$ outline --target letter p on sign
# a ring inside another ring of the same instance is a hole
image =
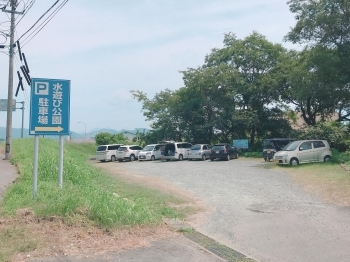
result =
[[[49,95],[49,83],[47,82],[36,82],[35,85],[35,95]]]

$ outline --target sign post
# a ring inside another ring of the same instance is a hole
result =
[[[33,197],[36,198],[37,184],[38,157],[39,143],[38,135],[58,135],[60,140],[59,165],[58,169],[59,171],[59,177],[58,181],[60,189],[62,186],[63,164],[63,135],[70,135],[70,80],[35,78],[31,78],[31,89],[30,120],[29,135],[35,135],[34,157],[33,188]]]

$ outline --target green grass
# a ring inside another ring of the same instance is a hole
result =
[[[91,166],[88,162],[88,158],[95,154],[96,146],[90,143],[64,143],[64,159],[63,188],[58,188],[58,162],[59,146],[57,141],[40,137],[39,152],[38,184],[36,199],[33,199],[33,177],[34,139],[13,139],[11,162],[18,167],[20,174],[16,182],[9,187],[0,206],[1,215],[14,215],[18,209],[29,208],[33,210],[38,217],[47,218],[51,216],[60,217],[66,224],[72,224],[76,222],[96,225],[104,229],[116,228],[126,226],[154,224],[161,222],[163,217],[179,217],[183,215],[174,209],[167,204],[178,204],[182,201],[170,195],[112,178],[99,169]]]

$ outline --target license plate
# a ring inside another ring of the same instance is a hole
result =
[[[279,162],[279,160],[275,160],[275,163],[278,164]]]
[[[269,155],[270,151],[270,150],[268,150],[267,152]]]
[[[219,152],[220,151],[216,151],[217,155]]]
[[[144,159],[146,157],[144,156],[140,156],[140,159]]]

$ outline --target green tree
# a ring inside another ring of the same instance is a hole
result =
[[[126,144],[128,143],[128,139],[122,133],[116,134],[111,134],[107,132],[102,132],[95,135],[95,139],[96,145],[116,144]]]
[[[338,121],[346,121],[350,120],[350,101],[349,97],[350,69],[349,61],[350,57],[350,0],[291,0],[288,2],[291,12],[295,14],[296,24],[286,36],[285,40],[301,44],[306,44],[307,49],[315,49],[313,57],[313,61],[318,65],[316,73],[318,78],[316,82],[322,83],[318,91],[330,95],[329,100],[333,105],[333,112],[339,113]]]
[[[264,128],[269,127],[263,123],[269,120],[274,113],[270,110],[273,103],[279,102],[279,90],[283,84],[279,65],[282,63],[287,51],[281,45],[270,43],[264,36],[254,31],[251,35],[242,40],[236,38],[234,34],[230,33],[225,35],[224,42],[224,48],[220,49],[213,49],[212,53],[206,57],[206,66],[210,67],[225,64],[228,68],[221,73],[227,76],[222,79],[227,79],[228,86],[231,88],[231,92],[235,94],[235,109],[227,112],[233,116],[231,128],[232,133],[239,129],[238,123],[248,132],[250,140],[250,144],[254,144],[255,136],[261,134],[265,133]],[[279,119],[283,122],[283,117]],[[238,121],[244,119],[245,121]]]

